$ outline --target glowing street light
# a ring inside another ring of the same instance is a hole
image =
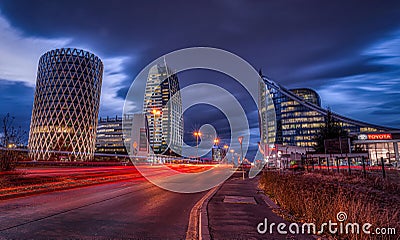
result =
[[[193,133],[196,138],[196,158],[200,157],[199,156],[198,149],[198,141],[200,136],[201,138],[202,134],[200,131],[196,131]]]
[[[214,140],[214,145],[218,146],[219,142],[219,140],[220,139],[216,138]]]

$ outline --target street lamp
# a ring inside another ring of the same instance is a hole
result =
[[[216,138],[214,140],[214,145],[218,146],[219,142],[219,140],[220,139]]]
[[[157,110],[158,109],[154,109],[152,110],[153,118],[153,139],[152,143],[153,151],[153,164],[155,161],[155,146],[156,130],[156,117],[157,115],[161,115],[161,111]]]
[[[242,145],[243,139],[244,137],[243,136],[239,136],[238,138],[239,144],[240,142],[241,156],[241,163],[239,164],[242,164],[244,159],[242,158],[244,158],[243,154],[243,150]]]
[[[202,133],[200,131],[196,131],[193,133],[196,138],[196,160],[199,156],[198,149],[198,143],[199,137],[201,137]]]

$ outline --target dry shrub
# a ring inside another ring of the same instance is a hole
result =
[[[16,165],[16,161],[15,154],[13,151],[9,150],[0,149],[0,172],[3,171],[11,171],[15,170]]]
[[[285,210],[297,220],[302,222],[315,223],[318,230],[322,223],[326,223],[330,220],[337,222],[336,216],[338,212],[343,212],[347,213],[348,218],[345,223],[359,223],[361,227],[365,223],[372,223],[371,230],[377,227],[392,227],[396,228],[397,236],[382,235],[378,237],[371,235],[366,235],[362,233],[360,235],[354,234],[330,236],[339,239],[398,239],[400,228],[400,188],[399,179],[385,180],[372,176],[366,179],[356,176],[328,173],[296,173],[268,171],[262,177],[260,183],[260,187]]]

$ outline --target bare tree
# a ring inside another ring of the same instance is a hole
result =
[[[2,120],[2,126],[3,134],[0,142],[2,146],[0,150],[0,171],[6,171],[13,170],[15,167],[16,158],[16,154],[13,148],[22,145],[27,135],[27,132],[23,130],[20,125],[17,129],[14,125],[14,120],[15,118],[8,113]]]

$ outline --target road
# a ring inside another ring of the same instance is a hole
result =
[[[21,198],[0,201],[0,239],[7,239],[119,239],[123,238],[138,239],[185,239],[190,211],[195,204],[206,192],[186,194],[170,192],[153,185],[143,178],[135,178],[135,179],[99,185],[30,196]]]

